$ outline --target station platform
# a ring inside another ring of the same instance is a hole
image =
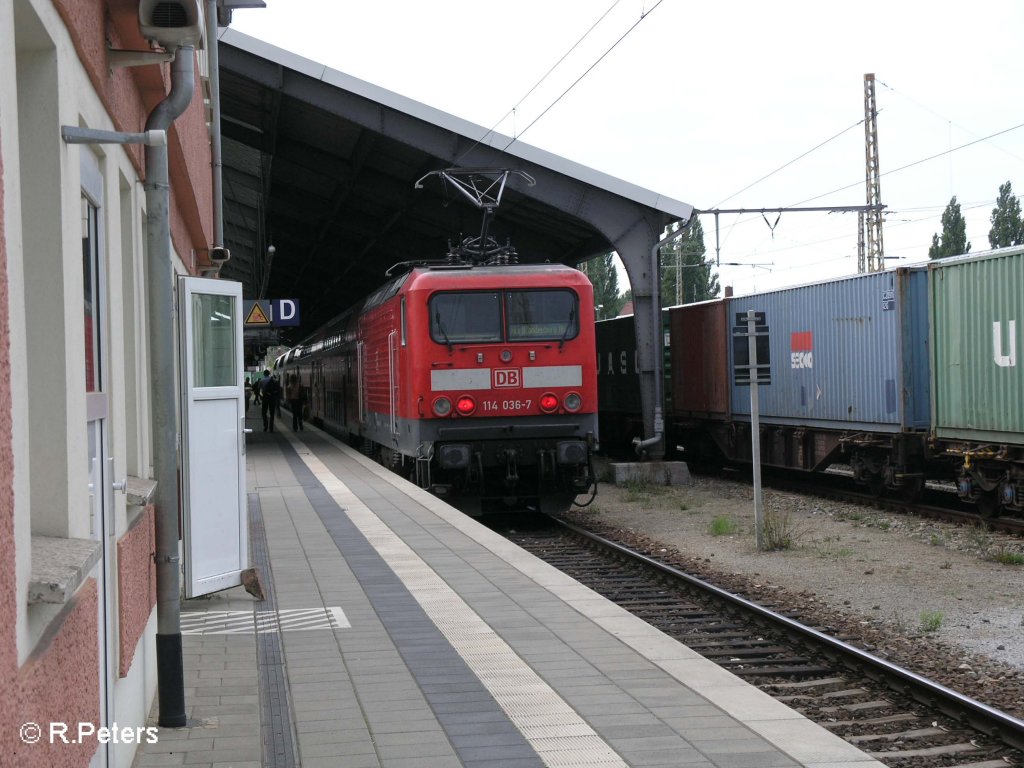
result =
[[[182,618],[188,726],[180,729],[159,729],[155,743],[140,745],[135,766],[414,768],[609,768],[613,766],[751,768],[870,768],[882,764],[442,502],[317,429],[292,432],[287,411],[272,434],[251,418],[247,450],[251,551],[262,578],[264,600],[257,600],[239,588],[182,604]]]

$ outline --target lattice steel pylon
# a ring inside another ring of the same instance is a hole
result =
[[[858,260],[859,272],[876,272],[884,269],[884,257],[882,223],[882,212],[880,186],[880,174],[877,125],[877,106],[875,94],[875,77],[873,73],[864,74],[866,181],[866,202],[869,207],[864,213],[865,258]]]
[[[857,244],[858,266],[858,273],[864,273],[867,271],[866,266],[865,228],[865,213],[863,210],[858,213],[858,239]]]

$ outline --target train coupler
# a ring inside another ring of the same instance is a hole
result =
[[[507,449],[504,453],[504,457],[506,461],[506,472],[505,483],[506,487],[513,487],[519,482],[518,463],[518,455],[516,449]]]

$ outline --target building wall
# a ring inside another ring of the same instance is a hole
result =
[[[25,744],[18,734],[22,723],[99,723],[101,716],[100,643],[112,651],[108,704],[119,726],[143,726],[155,693],[155,568],[153,562],[154,508],[131,508],[125,494],[108,492],[106,554],[62,602],[30,602],[29,590],[42,536],[87,545],[97,535],[91,500],[87,425],[102,400],[107,436],[101,459],[113,458],[103,484],[132,475],[151,480],[152,433],[149,391],[145,237],[144,152],[140,146],[64,144],[60,125],[137,133],[169,87],[169,65],[111,69],[106,47],[147,51],[137,27],[137,3],[120,0],[0,0],[0,499],[0,752],[20,766],[85,766],[97,757],[97,742]],[[192,102],[170,133],[171,231],[176,273],[198,273],[213,235],[209,139],[200,81]],[[83,243],[83,189],[96,181],[101,271],[103,397],[86,393]],[[110,764],[130,766],[136,744],[113,747]]]
[[[78,723],[97,722],[99,713],[98,652],[96,641],[97,594],[96,581],[90,577],[54,623],[27,661],[18,668],[6,667],[1,671],[9,688],[0,706],[0,749],[5,765],[59,768],[87,765],[96,750],[96,744],[88,739],[79,744],[65,743],[61,737],[49,738],[51,724],[68,724],[70,731],[64,732],[70,743],[78,737]],[[44,729],[38,742],[32,743],[34,725]]]
[[[156,583],[153,559],[155,549],[154,506],[149,504],[131,528],[119,541],[117,546],[118,572],[118,594],[119,656],[118,677],[125,678],[129,674],[135,653],[156,602]]]
[[[114,0],[54,0],[53,6],[64,22],[92,86],[111,119],[114,130],[136,132],[144,130],[148,116],[170,88],[169,66],[110,69],[106,53],[108,39],[112,48],[126,50],[146,50],[150,47],[138,31],[137,3]],[[212,186],[210,172],[209,136],[202,97],[194,99],[183,115],[176,120],[169,138],[169,170],[171,178],[172,240],[187,267],[192,267],[191,250],[208,248],[212,228]],[[143,149],[137,145],[125,148],[137,171],[143,174]],[[205,254],[200,254],[196,261],[201,264]]]

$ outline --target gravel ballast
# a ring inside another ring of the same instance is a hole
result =
[[[673,486],[599,483],[598,496],[590,506],[572,509],[567,517],[593,529],[617,533],[653,553],[674,557],[714,575],[723,584],[799,610],[804,617],[861,637],[876,653],[927,676],[936,668],[946,684],[986,700],[994,684],[1010,696],[997,704],[1021,718],[1024,709],[1024,599],[1024,545],[1020,537],[872,509],[867,507],[768,489],[763,490],[765,515],[792,539],[788,549],[757,551],[754,530],[753,491],[749,484],[720,479],[696,478],[692,486]]]

